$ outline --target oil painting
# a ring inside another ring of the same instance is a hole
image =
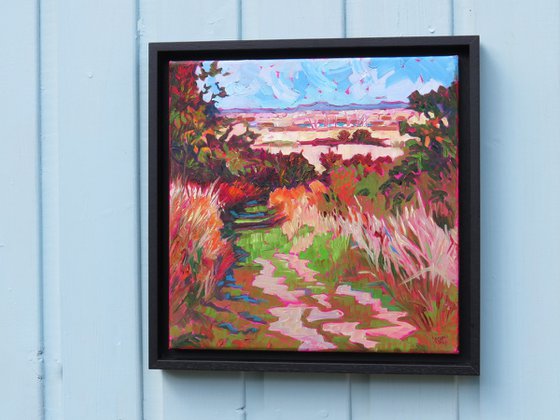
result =
[[[168,349],[191,349],[318,352],[458,354],[459,350],[459,215],[458,114],[459,68],[457,55],[426,56],[241,59],[235,60],[170,60],[168,67],[168,140],[169,147],[168,306]]]

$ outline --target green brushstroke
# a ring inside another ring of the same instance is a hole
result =
[[[309,267],[310,268],[323,274],[328,273],[336,262],[346,253],[349,247],[349,239],[345,236],[340,236],[333,239],[333,233],[325,233],[315,236],[312,245],[306,250],[299,253],[301,259],[310,260]]]
[[[237,244],[249,254],[248,260],[249,264],[257,258],[262,258],[270,260],[276,253],[288,253],[290,250],[292,245],[287,236],[283,233],[279,227],[275,227],[267,230],[257,229],[251,229],[241,232]]]

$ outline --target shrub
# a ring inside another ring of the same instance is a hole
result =
[[[352,134],[351,138],[351,142],[361,144],[370,144],[380,146],[385,146],[382,139],[376,138],[373,137],[370,130],[366,129],[358,129]]]
[[[350,132],[347,130],[342,130],[338,133],[337,138],[340,142],[346,142],[350,141],[351,137]]]
[[[314,166],[308,162],[302,153],[295,153],[293,152],[288,155],[284,155],[280,153],[273,155],[272,164],[278,175],[278,182],[280,186],[285,187],[292,188],[296,186],[312,180],[317,177]]]
[[[329,172],[334,168],[341,165],[343,160],[342,155],[334,153],[331,149],[328,153],[321,153],[320,157],[320,161],[321,165],[325,168],[325,174]]]
[[[277,210],[279,217],[282,222],[281,229],[284,234],[291,240],[295,237],[306,227],[311,229],[308,233],[308,240],[307,245],[311,244],[311,239],[316,236],[325,233],[331,233],[335,236],[339,235],[340,229],[335,216],[319,211],[318,204],[322,201],[327,189],[320,181],[314,181],[309,185],[309,190],[302,186],[293,189],[283,188],[277,189],[270,194],[269,204]]]
[[[391,158],[387,156],[373,159],[370,152],[365,155],[358,154],[349,159],[342,159],[342,155],[330,152],[321,154],[320,159],[322,165],[326,168],[319,178],[330,188],[325,195],[325,202],[320,206],[320,210],[344,215],[349,207],[357,207],[366,210],[375,210],[376,214],[386,214],[386,197],[380,192],[380,187],[386,180],[388,171],[392,162]]]
[[[370,131],[366,129],[359,129],[355,131],[354,132],[351,138],[353,143],[366,143],[372,141],[373,138]]]
[[[342,166],[329,173],[330,179],[330,188],[332,193],[332,197],[337,200],[342,207],[339,210],[345,211],[347,207],[351,206],[355,204],[355,197],[356,189],[359,178],[357,169],[353,166]]]
[[[230,208],[247,201],[257,199],[264,193],[263,188],[261,188],[243,180],[236,180],[230,183],[221,183],[217,188],[220,204],[221,202],[224,208]]]
[[[272,154],[264,150],[252,150],[245,154],[247,161],[247,166],[243,175],[243,179],[260,187],[267,189],[271,191],[279,187],[293,188],[312,181],[317,178],[317,174],[313,165],[300,153],[293,152],[289,154],[285,155],[281,153]]]

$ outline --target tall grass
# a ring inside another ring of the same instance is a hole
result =
[[[397,214],[378,216],[370,208],[365,208],[355,196],[352,203],[333,202],[334,209],[325,212],[325,197],[332,196],[332,189],[319,181],[314,181],[309,187],[279,188],[270,194],[269,204],[276,209],[281,218],[281,230],[293,244],[290,252],[305,252],[318,240],[318,236],[325,233],[332,233],[331,240],[344,237],[357,250],[363,253],[363,259],[353,261],[347,272],[358,273],[362,279],[368,275],[371,279],[371,285],[382,287],[407,314],[407,320],[417,328],[416,336],[422,348],[437,351],[453,352],[457,350],[458,301],[458,246],[457,229],[439,225],[430,214],[432,211],[430,205],[425,206],[421,193],[417,190],[415,204],[404,208]],[[344,211],[337,210],[344,204]]]
[[[232,244],[220,235],[223,223],[220,217],[221,204],[218,189],[213,185],[202,187],[195,184],[173,181],[170,187],[169,257],[170,293],[170,316],[175,320],[180,321],[187,313],[189,304],[198,299],[208,300],[214,295],[217,283],[224,277],[235,261],[235,257]]]
[[[384,284],[399,305],[408,312],[411,320],[419,329],[440,334],[446,334],[453,339],[457,321],[458,251],[457,231],[439,227],[427,213],[421,197],[418,196],[419,207],[406,207],[401,214],[380,219],[371,214],[362,214],[352,208],[347,217],[338,217],[342,233],[350,236],[357,247],[364,251],[370,266],[369,272],[375,281]],[[454,343],[448,342],[453,347]]]
[[[419,207],[405,207],[402,213],[385,218],[378,218],[372,214],[361,214],[352,207],[347,218],[338,217],[342,232],[351,236],[359,248],[364,250],[373,266],[380,269],[380,263],[383,262],[383,269],[388,269],[390,264],[398,268],[398,272],[405,277],[404,282],[408,283],[419,277],[426,277],[433,281],[441,281],[447,285],[453,284],[457,286],[458,276],[458,245],[456,229],[441,228],[427,213],[421,198],[418,194]]]

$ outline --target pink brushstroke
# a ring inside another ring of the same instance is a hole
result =
[[[312,307],[307,319],[310,323],[318,320],[335,319],[341,318],[345,314],[340,310],[322,311],[316,307]]]
[[[408,323],[398,319],[406,315],[406,312],[394,311],[390,311],[382,306],[380,299],[373,298],[371,294],[367,292],[352,290],[349,285],[342,285],[337,288],[336,293],[341,295],[352,296],[355,298],[356,302],[362,305],[370,305],[372,309],[376,312],[375,318],[385,320],[395,325],[366,330],[370,336],[385,336],[396,339],[403,339],[415,331],[415,327]]]
[[[254,278],[253,285],[262,289],[267,294],[276,296],[285,303],[299,303],[299,297],[304,295],[306,291],[300,290],[289,290],[288,286],[284,284],[285,280],[285,277],[275,277],[274,272],[276,268],[267,260],[260,258],[253,260],[264,267],[259,274]]]
[[[314,329],[304,326],[302,322],[302,317],[304,312],[308,307],[304,305],[293,306],[295,305],[291,305],[284,307],[271,308],[269,312],[280,319],[270,324],[270,330],[279,332],[284,335],[291,337],[302,342],[298,349],[301,351],[316,351],[332,349],[337,347],[333,344],[325,341],[324,337]]]
[[[278,321],[272,322],[269,327],[270,331],[275,331],[302,342],[298,349],[301,351],[317,351],[337,348],[334,344],[325,341],[324,337],[315,329],[304,326],[302,321],[303,313],[309,307],[299,301],[299,297],[303,296],[305,292],[301,290],[289,290],[287,285],[284,284],[286,278],[274,276],[275,267],[267,260],[260,258],[253,260],[263,267],[259,275],[256,276],[253,285],[257,287],[262,288],[265,293],[276,296],[288,305],[282,307],[270,308],[268,312],[278,318]],[[325,316],[326,314],[314,307],[311,307],[311,316]],[[305,270],[309,270],[302,261],[302,265],[297,264],[300,269]],[[328,319],[337,318],[337,314],[330,313]],[[311,281],[314,281],[311,273],[307,272],[311,277]]]
[[[328,295],[324,294],[318,294],[316,295],[312,295],[311,297],[316,300],[321,305],[327,308],[331,308],[332,306],[328,301]]]
[[[349,340],[354,343],[361,344],[368,349],[373,349],[379,342],[372,340],[368,340],[367,335],[373,331],[373,329],[359,329],[355,328],[359,325],[359,322],[342,322],[340,323],[332,323],[324,324],[322,328],[324,331],[332,333],[332,334],[349,336],[351,338]]]
[[[308,261],[300,259],[298,255],[291,254],[280,254],[278,253],[273,256],[279,259],[283,260],[287,262],[289,268],[293,270],[306,282],[313,282],[318,283],[314,276],[319,273],[317,271],[310,269],[307,265]]]
[[[322,334],[316,329],[307,327],[302,324],[305,311],[309,309],[307,321],[312,322],[320,320],[337,319],[344,317],[344,313],[339,310],[324,311],[312,306],[308,306],[298,299],[306,294],[304,290],[290,290],[285,283],[285,277],[273,275],[276,269],[272,263],[262,258],[258,258],[253,261],[263,266],[261,272],[254,278],[253,285],[262,289],[264,293],[278,297],[286,306],[270,308],[268,312],[279,319],[270,324],[269,331],[275,331],[301,342],[298,351],[316,351],[336,349],[334,344],[326,341]],[[375,318],[387,321],[394,325],[377,328],[358,329],[359,322],[333,322],[322,324],[322,330],[333,334],[348,336],[351,342],[363,345],[367,349],[374,349],[379,342],[371,338],[382,336],[398,339],[402,339],[414,332],[415,327],[399,319],[407,314],[399,311],[390,311],[382,306],[380,299],[373,298],[370,293],[354,290],[348,285],[341,285],[336,290],[336,294],[354,297],[357,304],[371,307],[375,314]],[[292,254],[278,254],[274,256],[287,262],[289,267],[307,282],[317,283],[314,277],[317,272],[307,267],[307,262]],[[331,308],[327,294],[311,295],[322,307]]]

